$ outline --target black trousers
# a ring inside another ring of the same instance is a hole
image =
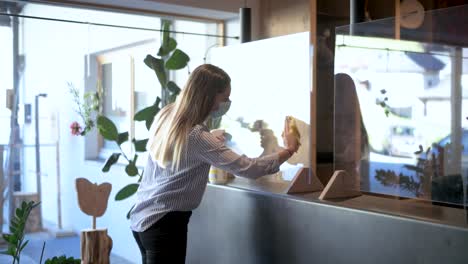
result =
[[[192,211],[185,212],[175,211],[166,214],[166,215],[144,232],[133,232],[133,235],[138,245],[141,252],[143,264],[164,264],[168,263],[175,264],[184,264],[185,262],[187,241],[187,227]]]

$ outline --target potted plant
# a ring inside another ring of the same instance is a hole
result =
[[[12,257],[12,264],[20,264],[21,257],[21,253],[28,244],[29,240],[25,240],[25,232],[24,232],[27,222],[29,216],[32,210],[40,204],[32,201],[30,202],[23,202],[20,207],[15,209],[15,216],[12,218],[10,226],[11,234],[3,234],[3,238],[4,238],[8,245],[7,250],[3,252],[0,252],[1,254],[8,255]],[[44,264],[79,264],[81,261],[72,257],[61,256],[59,257],[55,257],[45,260]],[[39,262],[39,264],[43,264],[42,260],[45,247],[45,241],[44,243]]]
[[[153,104],[137,112],[133,118],[136,121],[145,122],[148,131],[157,113],[166,105],[174,102],[181,90],[175,82],[169,79],[170,72],[180,70],[186,68],[190,59],[188,55],[177,47],[177,41],[170,36],[170,31],[171,23],[167,20],[163,22],[161,47],[160,45],[156,56],[148,54],[144,60],[144,62],[155,74],[161,86],[161,96],[156,98]],[[136,165],[138,157],[138,153],[145,152],[148,139],[131,139],[135,153],[131,157],[121,149],[121,145],[129,140],[129,133],[118,131],[114,123],[104,115],[98,115],[96,122],[99,133],[107,140],[115,142],[118,146],[120,151],[112,154],[108,157],[102,169],[102,172],[108,172],[112,166],[122,157],[126,161],[125,171],[128,176],[137,178],[136,182],[129,184],[121,189],[115,196],[115,200],[123,200],[133,195],[137,190],[143,174],[143,170],[138,169]]]

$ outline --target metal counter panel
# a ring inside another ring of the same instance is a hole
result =
[[[190,220],[187,251],[187,263],[220,263],[225,264],[272,263],[373,263],[464,263],[468,263],[468,230],[461,228],[364,211],[299,200],[285,196],[238,189],[226,186],[208,185],[204,198],[199,208],[195,210]]]

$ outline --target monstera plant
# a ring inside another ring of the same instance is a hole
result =
[[[144,60],[144,62],[155,74],[161,86],[161,96],[156,98],[153,104],[137,112],[133,118],[136,121],[145,122],[148,131],[154,118],[161,108],[168,104],[174,102],[181,90],[177,84],[169,78],[171,71],[180,70],[186,68],[190,59],[188,55],[178,48],[176,40],[170,36],[171,23],[168,21],[163,21],[162,40],[156,57],[152,55],[148,54]],[[97,127],[100,134],[107,140],[115,142],[118,145],[120,152],[113,153],[106,161],[102,169],[103,172],[107,172],[122,156],[126,162],[125,171],[128,176],[137,178],[136,182],[126,186],[116,194],[115,200],[123,200],[133,195],[136,191],[143,175],[143,171],[138,169],[136,165],[138,153],[145,152],[148,139],[138,139],[132,138],[131,141],[134,146],[135,153],[133,156],[129,156],[122,150],[121,145],[125,142],[129,141],[129,132],[118,131],[115,125],[110,119],[103,115],[97,116]]]

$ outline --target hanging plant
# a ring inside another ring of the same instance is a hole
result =
[[[93,129],[96,123],[95,120],[96,116],[101,112],[102,100],[103,89],[101,83],[98,81],[95,92],[85,92],[82,99],[80,95],[80,91],[71,83],[68,83],[68,87],[71,94],[76,107],[75,112],[81,117],[84,127],[81,126],[79,122],[75,121],[70,124],[71,134],[77,136],[84,136]]]

